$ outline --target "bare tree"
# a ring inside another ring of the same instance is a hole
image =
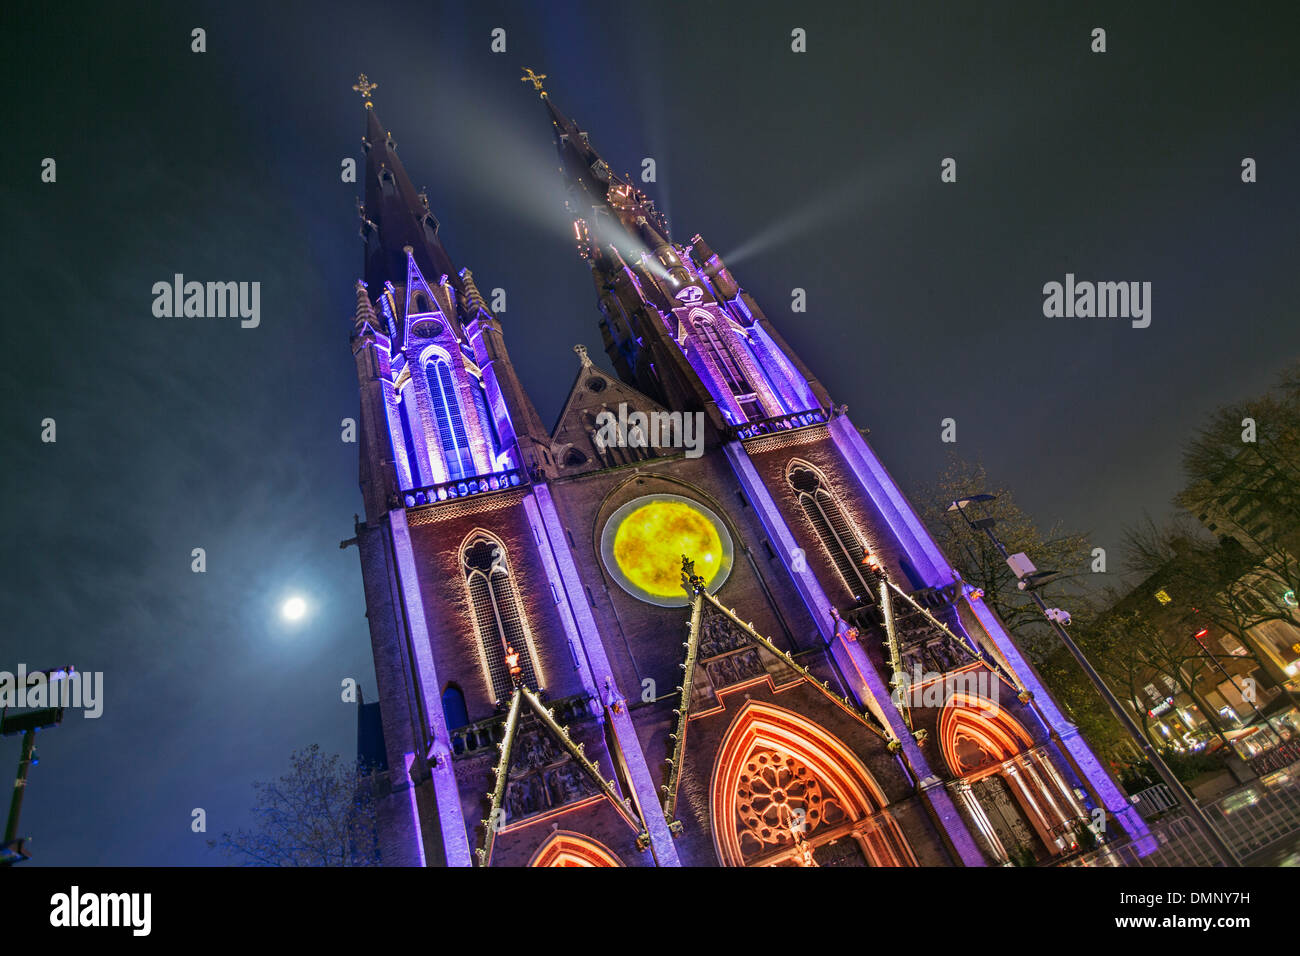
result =
[[[1211,706],[1196,691],[1196,675],[1204,665],[1203,653],[1183,632],[1155,625],[1140,610],[1113,611],[1095,621],[1087,638],[1090,655],[1108,684],[1119,689],[1134,703],[1138,720],[1148,737],[1159,744],[1165,743],[1150,730],[1149,708],[1158,702],[1144,691],[1148,683],[1155,685],[1161,697],[1186,693],[1194,701],[1213,731],[1222,737],[1223,731]]]
[[[257,821],[253,829],[222,833],[220,840],[208,840],[209,847],[220,851],[240,866],[369,866],[380,865],[375,801],[370,777],[360,765],[345,763],[339,755],[325,755],[316,743],[306,749],[292,753],[292,770],[274,782],[254,782],[258,805],[252,809]]]
[[[1063,577],[1039,590],[1049,602],[1065,593],[1064,582],[1083,570],[1089,553],[1085,534],[1064,531],[1058,523],[1043,533],[1032,518],[1019,507],[1008,487],[993,486],[982,463],[971,463],[953,454],[938,481],[923,492],[922,517],[939,545],[967,583],[984,591],[984,600],[1035,659],[1040,661],[1060,647],[1038,608],[1018,586],[1017,578],[1006,562],[984,535],[973,535],[960,515],[946,510],[949,502],[977,493],[996,494],[995,500],[971,509],[980,517],[996,518],[996,533],[1010,553],[1025,552],[1039,568],[1059,570]]]
[[[1283,598],[1289,586],[1274,564],[1255,551],[1249,550],[1233,537],[1213,538],[1182,512],[1161,525],[1149,519],[1127,533],[1125,541],[1126,565],[1146,580],[1159,582],[1159,586],[1181,605],[1193,609],[1200,626],[1212,626],[1217,634],[1236,638],[1276,687],[1285,685],[1288,677],[1258,637],[1256,626],[1272,621],[1300,624],[1296,611]]]
[[[1219,408],[1185,445],[1183,463],[1188,485],[1176,498],[1176,504],[1223,537],[1231,538],[1257,559],[1252,588],[1263,591],[1276,607],[1278,597],[1288,591],[1300,593],[1300,362],[1286,369],[1273,388],[1263,395]]]

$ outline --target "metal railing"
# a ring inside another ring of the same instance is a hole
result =
[[[492,748],[504,738],[506,715],[499,713],[493,716],[449,731],[452,752],[455,758],[484,752]],[[575,722],[591,716],[588,707],[589,697],[581,694],[546,703],[553,710],[555,719],[563,724]]]
[[[1271,778],[1264,778],[1242,787],[1206,806],[1206,816],[1238,857],[1244,859],[1300,832],[1300,763]],[[1093,852],[1061,862],[1061,866],[1122,867],[1221,866],[1221,862],[1205,838],[1180,810],[1152,824],[1148,836],[1118,844],[1107,845]]]
[[[1166,784],[1161,783],[1148,787],[1133,795],[1131,799],[1140,814],[1145,819],[1149,819],[1177,807],[1177,800]]]
[[[501,472],[448,481],[402,492],[391,503],[393,507],[416,507],[521,486],[530,483],[524,469],[510,469]]]
[[[737,438],[744,440],[820,424],[825,424],[828,420],[828,414],[820,408],[767,418],[734,426],[732,430]]]
[[[1209,809],[1210,820],[1225,837],[1238,855],[1244,858],[1300,831],[1300,778],[1289,774],[1281,781],[1272,786],[1261,780],[1238,790],[1216,801]]]
[[[1148,835],[1135,841],[1117,845],[1107,845],[1088,854],[1063,861],[1058,865],[1068,867],[1168,867],[1183,866],[1206,867],[1222,866],[1222,862],[1198,828],[1183,815],[1152,825]]]

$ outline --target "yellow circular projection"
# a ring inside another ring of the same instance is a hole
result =
[[[689,603],[681,578],[683,554],[694,561],[696,571],[711,593],[720,587],[729,573],[732,559],[731,539],[721,521],[708,509],[689,499],[671,495],[654,495],[636,499],[620,508],[607,523],[602,536],[602,555],[607,568],[623,588],[640,599],[663,606],[682,606]]]

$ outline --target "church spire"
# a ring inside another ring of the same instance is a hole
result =
[[[556,107],[541,84],[546,74],[538,75],[528,68],[521,80],[533,84],[545,106],[551,121],[569,195],[569,208],[578,223],[577,234],[581,241],[585,237],[600,243],[612,243],[625,253],[638,257],[645,251],[653,252],[670,243],[668,223],[649,196],[635,186],[630,177],[616,174],[591,144],[587,133]]]
[[[369,313],[359,307],[358,326],[382,327],[391,388],[389,426],[403,492],[414,492],[449,481],[500,475],[519,469],[533,475],[551,468],[549,436],[515,371],[504,342],[500,321],[487,305],[468,269],[457,269],[438,236],[439,225],[423,192],[417,192],[397,155],[394,139],[378,119],[371,94],[378,86],[361,73],[353,89],[363,97],[366,119],[366,179],[361,232],[366,241],[365,280],[358,295],[374,296]]]
[[[522,79],[533,84],[549,114],[568,189],[566,205],[574,219],[574,233],[580,255],[589,262],[603,315],[602,330],[606,351],[622,379],[672,409],[703,409],[720,432],[768,427],[815,413],[820,421],[831,400],[777,334],[752,298],[739,286],[719,258],[697,234],[688,245],[673,241],[665,218],[632,179],[615,173],[591,144],[587,134],[553,104],[538,75],[528,69]]]
[[[400,285],[406,282],[408,266],[407,245],[413,249],[412,258],[428,281],[436,283],[445,275],[455,287],[458,283],[455,268],[438,235],[439,224],[429,208],[426,196],[415,189],[397,153],[395,141],[378,118],[370,93],[379,87],[362,73],[353,88],[363,96],[366,115],[365,147],[366,151],[365,203],[362,209],[362,234],[366,241],[366,282],[371,289],[382,289],[385,281]]]

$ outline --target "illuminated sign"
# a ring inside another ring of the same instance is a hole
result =
[[[1153,718],[1161,715],[1168,711],[1173,705],[1174,701],[1174,697],[1167,697],[1166,699],[1148,711],[1148,716]]]

